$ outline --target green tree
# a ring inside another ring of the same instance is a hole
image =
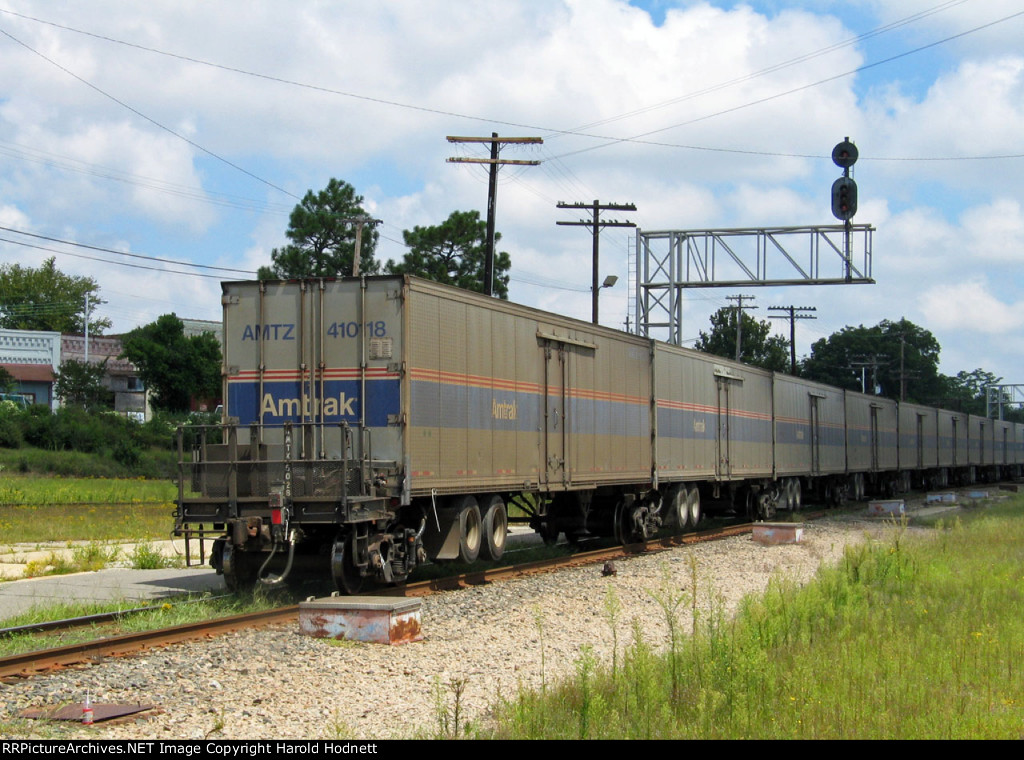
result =
[[[362,206],[364,199],[346,182],[332,178],[325,189],[315,194],[310,190],[292,211],[286,236],[291,242],[282,248],[271,250],[272,266],[259,268],[259,279],[281,279],[346,276],[352,274],[357,227],[351,220],[370,217]],[[371,274],[378,273],[380,266],[373,255],[379,235],[371,224],[363,224],[360,249],[360,273]]]
[[[904,386],[906,401],[930,404],[939,403],[944,396],[945,387],[938,371],[940,345],[930,332],[905,319],[896,322],[884,320],[874,327],[847,327],[814,343],[809,357],[804,360],[801,374],[805,377],[851,390],[860,390],[863,366],[867,392],[871,393],[875,384],[879,387],[879,395],[899,400]]]
[[[13,375],[4,367],[0,366],[0,393],[13,393],[16,386],[17,382]]]
[[[65,406],[79,406],[91,411],[112,408],[113,393],[102,384],[106,373],[106,360],[98,364],[70,359],[61,363],[55,382],[54,392]]]
[[[744,363],[775,371],[786,372],[789,368],[789,343],[783,336],[770,335],[771,325],[768,321],[757,320],[743,311],[741,359]],[[711,316],[711,330],[707,333],[701,331],[695,345],[697,350],[732,359],[736,357],[737,328],[736,308],[726,306],[721,308]]]
[[[940,375],[943,395],[941,399],[935,399],[937,403],[945,408],[980,415],[986,415],[986,386],[998,384],[1001,379],[993,374],[982,369],[978,368],[971,372],[961,371],[954,376]]]
[[[111,325],[110,319],[93,317],[93,312],[96,307],[106,302],[99,297],[99,286],[93,278],[67,275],[58,270],[55,265],[55,257],[50,257],[38,268],[24,267],[19,264],[5,264],[0,267],[0,328],[13,329],[54,331],[64,333],[84,333],[86,321],[86,296],[89,295],[89,329],[92,334],[100,334]]]
[[[386,271],[394,274],[409,274],[479,292],[485,292],[484,277],[486,250],[486,221],[481,219],[478,211],[453,211],[441,225],[426,227],[415,226],[412,230],[403,230],[403,240],[410,249],[400,262],[387,261]],[[495,253],[493,294],[507,300],[511,261],[508,252]],[[500,233],[495,233],[495,241],[500,240]]]
[[[161,409],[174,412],[188,411],[192,398],[207,398],[219,396],[221,389],[221,351],[216,339],[210,332],[195,336],[185,336],[183,322],[173,313],[160,316],[156,321],[133,330],[124,337],[122,358],[126,358],[137,367],[140,377],[151,392],[154,405]]]

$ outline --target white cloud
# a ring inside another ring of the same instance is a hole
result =
[[[925,290],[918,299],[918,304],[928,323],[939,329],[954,331],[1000,334],[1011,332],[1020,332],[1024,324],[1024,301],[1009,303],[1002,301],[992,294],[983,280],[973,280],[967,282],[936,285]]]

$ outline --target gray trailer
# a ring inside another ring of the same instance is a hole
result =
[[[212,561],[233,588],[253,582],[281,583],[296,566],[328,568],[340,590],[355,591],[366,576],[397,583],[425,559],[498,559],[504,550],[508,501],[522,493],[534,527],[544,534],[644,536],[661,525],[660,500],[651,501],[652,341],[414,278],[368,277],[318,280],[223,283],[224,426],[181,433],[182,469],[177,528],[216,536]]]

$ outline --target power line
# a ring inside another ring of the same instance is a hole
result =
[[[177,132],[107,92],[15,37],[0,27],[0,33],[88,87],[162,130],[226,165],[280,192],[300,200],[298,196],[262,178]]]
[[[690,149],[790,157],[818,158],[818,156],[721,149],[692,146],[683,146],[646,140],[642,138],[742,110],[825,84],[895,61],[1024,15],[1024,10],[999,19],[872,63],[866,64],[846,72],[834,75],[794,88],[675,124],[625,138],[603,138],[609,142],[565,153],[559,154],[557,158],[563,158],[626,142],[665,147],[686,147]],[[936,159],[929,160],[984,160],[1017,158],[1024,157],[1024,153],[1011,155],[967,157]]]
[[[56,28],[151,53],[229,72],[314,91],[427,113],[545,132],[552,136],[575,136],[607,141],[603,144],[561,154],[552,158],[562,158],[625,142],[631,142],[659,147],[773,157],[818,159],[830,157],[818,154],[760,151],[660,142],[640,139],[649,135],[702,121],[776,99],[876,67],[968,35],[1023,15],[1022,11],[945,38],[819,81],[695,119],[631,137],[620,138],[583,132],[582,129],[637,115],[746,81],[819,56],[916,21],[967,1],[954,0],[893,22],[840,43],[775,64],[752,74],[631,112],[573,129],[561,129],[462,113],[359,94],[234,67],[126,41],[4,9],[0,12]],[[862,160],[887,161],[978,161],[1023,158],[1024,153],[982,156],[909,157],[872,157],[862,156]],[[236,166],[108,95],[70,72],[66,72],[137,114],[221,161],[293,197],[298,197]],[[4,34],[41,57],[46,57],[1,29]]]
[[[28,232],[0,225],[0,230],[30,237],[101,252],[111,253],[127,257],[182,266],[187,266],[202,269],[244,274],[255,274],[251,270],[198,264],[192,262],[162,258],[140,254],[126,252],[42,235]],[[109,263],[118,263],[113,261]]]
[[[121,262],[88,255],[69,252],[7,238],[0,237],[0,241],[20,246],[87,260],[91,260],[113,265],[160,272],[160,273],[222,280],[221,276],[196,272],[185,272],[125,262]]]
[[[122,183],[217,206],[241,209],[268,211],[272,213],[288,214],[293,207],[217,191],[198,189],[193,186],[182,185],[155,178],[122,171],[109,167],[84,161],[13,142],[0,141],[0,153],[15,159],[34,163],[53,168]]]
[[[967,0],[951,0],[937,6],[911,15],[845,40],[764,68],[757,71],[670,99],[623,114],[586,124],[576,128],[581,130],[603,125],[679,103],[722,90],[790,67],[797,64],[806,62],[843,48],[852,46],[864,41],[967,2]]]

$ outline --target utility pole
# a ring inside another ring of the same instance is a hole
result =
[[[354,224],[356,227],[356,236],[353,261],[352,274],[353,278],[359,276],[360,269],[361,249],[362,236],[363,226],[367,224],[375,227],[383,221],[379,219],[375,219],[365,216],[359,217],[343,218],[338,221],[348,224]]]
[[[888,357],[873,354],[869,357],[865,356],[850,361],[851,368],[861,368],[862,393],[866,393],[866,382],[865,371],[869,366],[872,370],[872,393],[869,395],[876,395],[878,384],[877,376],[879,367],[889,364],[889,362],[881,360]]]
[[[487,217],[487,242],[484,278],[484,292],[489,296],[493,294],[493,287],[496,203],[497,185],[497,170],[500,165],[525,165],[532,166],[539,165],[540,161],[511,160],[498,158],[500,146],[507,144],[542,144],[544,139],[536,137],[499,138],[498,133],[493,132],[491,137],[447,137],[448,143],[490,143],[490,157],[486,159],[479,159],[464,157],[448,157],[447,163],[473,163],[490,165]]]
[[[776,306],[768,307],[768,311],[779,311],[788,312],[788,316],[785,314],[768,315],[769,318],[790,319],[791,375],[796,376],[795,329],[795,319],[816,319],[816,316],[800,312],[811,312],[816,311],[816,307],[798,307],[791,305],[789,306]]]
[[[585,226],[591,228],[593,240],[592,265],[592,324],[598,324],[599,264],[599,239],[600,231],[606,227],[636,227],[635,223],[627,221],[621,222],[614,220],[599,220],[600,212],[610,210],[637,211],[635,204],[617,204],[613,203],[601,204],[596,198],[591,205],[581,202],[570,204],[559,201],[556,207],[560,209],[589,209],[593,217],[589,220],[580,220],[575,222],[557,221],[556,225],[575,226]]]
[[[89,294],[85,293],[85,298],[84,325],[84,360],[85,364],[89,364]]]
[[[743,307],[743,300],[754,300],[756,296],[750,295],[727,296],[727,300],[734,301],[738,304],[736,305],[737,321],[737,340],[735,360],[740,361],[742,345],[742,318],[744,309],[755,309],[759,307],[751,306]]]

